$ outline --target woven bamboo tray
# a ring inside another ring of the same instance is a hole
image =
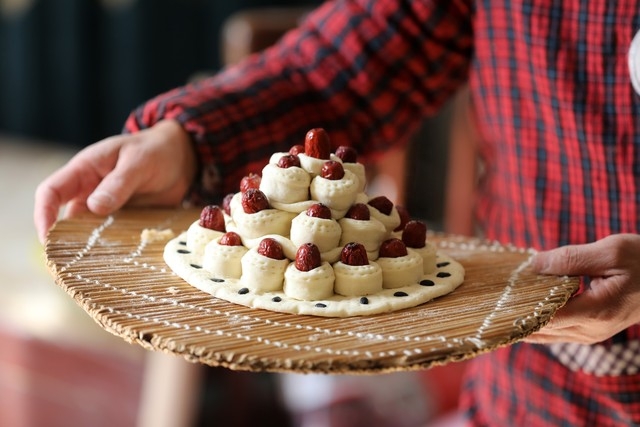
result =
[[[187,228],[199,215],[199,210],[124,210],[108,217],[84,216],[58,222],[50,233],[46,247],[47,263],[58,284],[103,328],[131,343],[137,343],[145,348],[180,355],[191,361],[239,370],[283,372],[375,373],[421,369],[469,358],[518,341],[542,327],[578,287],[578,279],[534,275],[528,267],[529,251],[461,237],[438,235],[429,236],[429,240],[462,263],[466,270],[465,282],[452,293],[417,307],[390,313],[365,317],[331,318],[292,315],[249,308],[217,299],[189,285],[171,271],[162,260],[165,241],[145,241],[140,237],[143,229],[172,229],[176,235]]]

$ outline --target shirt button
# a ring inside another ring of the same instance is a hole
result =
[[[640,95],[640,30],[635,35],[631,43],[628,55],[628,60],[629,70],[631,82],[636,93]]]

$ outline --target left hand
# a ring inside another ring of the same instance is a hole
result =
[[[40,240],[44,245],[47,233],[58,217],[60,209],[64,208],[64,217],[68,218],[89,210],[98,215],[108,215],[125,205],[148,206],[177,206],[184,198],[196,174],[197,161],[191,138],[178,122],[171,120],[157,122],[153,127],[134,133],[113,136],[88,146],[75,155],[69,162],[42,182],[35,192],[34,221]]]
[[[593,344],[607,339],[619,332],[640,321],[640,235],[630,234],[615,234],[589,244],[563,246],[549,251],[540,252],[533,257],[532,264],[534,271],[544,274],[575,276],[590,276],[590,284],[582,293],[572,298],[562,307],[545,327],[525,339],[528,342],[546,344],[557,342],[572,342],[584,344]]]

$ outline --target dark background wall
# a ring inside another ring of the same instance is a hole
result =
[[[76,146],[82,146],[119,132],[128,113],[139,104],[155,95],[185,83],[190,76],[201,71],[215,71],[221,67],[220,32],[223,22],[235,12],[253,7],[315,5],[320,0],[110,0],[14,0],[10,2],[0,2],[0,132],[28,136]]]
[[[196,73],[217,71],[222,65],[221,30],[226,20],[235,13],[261,7],[314,7],[323,0],[0,0],[0,134],[24,136],[80,148],[119,132],[130,111],[153,96],[183,84]],[[416,216],[439,224],[443,213],[444,170],[448,137],[447,112],[446,108],[444,114],[426,122],[410,149],[410,161],[406,168],[407,180],[407,207]]]

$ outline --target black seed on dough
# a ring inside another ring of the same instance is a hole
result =
[[[439,268],[441,268],[447,266],[451,263],[449,262],[442,262],[435,265]]]
[[[272,301],[278,303],[276,302],[280,302],[282,301],[281,297],[277,296],[275,297],[274,298],[273,296]]]
[[[360,299],[360,303],[364,305],[366,305],[370,302],[369,301],[367,297],[361,297]]]
[[[432,280],[426,279],[424,280],[422,280],[418,283],[422,286],[428,286],[426,287],[434,286],[435,284]]]
[[[186,244],[186,241],[179,241],[178,244],[184,246],[186,246],[187,242]]]
[[[225,281],[224,279],[216,278],[211,278],[210,280],[216,283],[221,283]]]
[[[400,291],[399,291],[392,294],[396,297],[404,297],[408,296],[408,294],[404,292]]]
[[[178,252],[176,253],[183,254],[188,254],[192,253],[188,250],[180,249],[176,251]]]
[[[238,290],[238,294],[242,295],[245,294],[249,293],[249,289],[245,287],[242,288]]]
[[[201,269],[202,267],[202,266],[195,264],[190,264],[191,267],[195,269]]]
[[[315,307],[320,308],[325,308],[327,307],[326,304],[322,303],[317,303],[316,302]]]
[[[447,272],[438,272],[436,276],[440,278],[444,278],[452,276],[451,275],[451,274]]]

